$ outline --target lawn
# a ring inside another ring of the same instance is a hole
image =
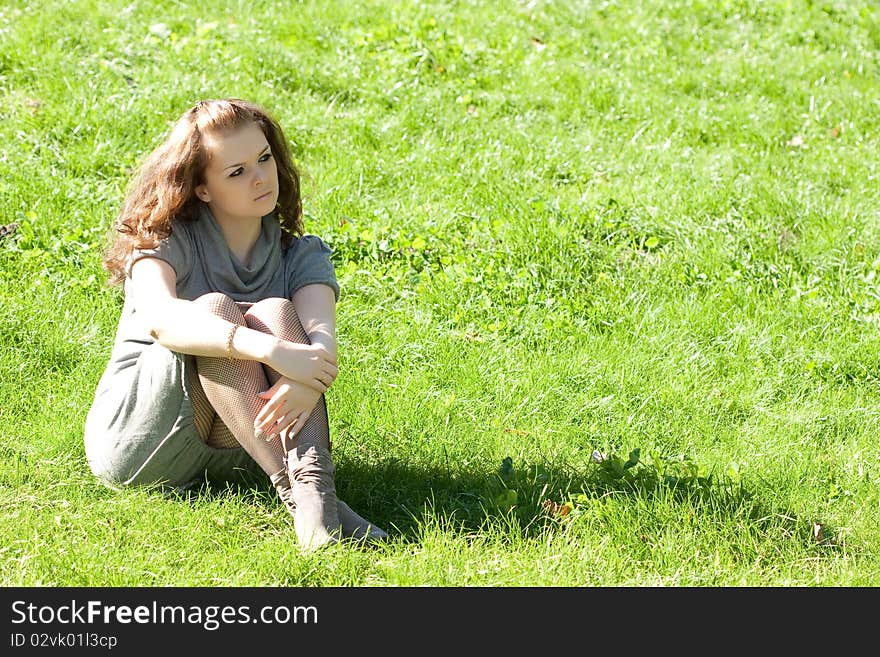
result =
[[[17,224],[0,242],[0,581],[4,586],[880,586],[880,443],[877,439],[880,305],[880,141],[880,9],[869,1],[469,2],[129,2],[4,0],[0,16],[0,225]],[[111,348],[123,296],[108,285],[100,259],[130,176],[177,116],[199,98],[244,97],[269,107],[285,128],[304,179],[305,229],[330,243],[342,292],[337,310],[340,374],[328,396],[339,496],[393,534],[377,551],[342,547],[300,555],[291,521],[270,490],[208,487],[185,499],[147,490],[114,491],[101,486],[87,469],[82,442],[83,422]]]

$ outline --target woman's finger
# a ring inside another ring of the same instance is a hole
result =
[[[305,423],[301,418],[297,418],[297,419],[291,426],[289,433],[290,436],[293,437],[297,436],[300,431],[303,427]]]
[[[257,427],[265,423],[268,418],[274,413],[275,407],[270,400],[260,411],[256,416],[254,422],[254,426]]]
[[[260,412],[255,419],[255,427],[260,428],[264,430],[276,420],[280,414],[284,412],[285,408],[284,398],[274,400],[270,400]]]
[[[286,412],[288,413],[279,414],[278,418],[273,423],[269,425],[271,433],[281,433],[293,422],[296,416],[293,411]]]
[[[273,414],[277,413],[277,410],[284,404],[289,391],[289,386],[283,385],[279,385],[277,390],[257,415],[255,419],[255,424],[264,422]]]
[[[297,417],[295,421],[291,426],[289,433],[290,437],[296,436],[299,432],[304,426],[308,418],[309,414],[308,412],[303,412]]]
[[[267,414],[277,405],[277,400],[279,389],[282,384],[281,380],[279,380],[267,390],[257,393],[257,397],[265,401],[263,406],[255,418],[255,426],[264,419]]]
[[[316,352],[316,356],[320,359],[325,363],[329,363],[333,365],[337,365],[337,361],[336,357],[326,350],[325,348],[321,347]]]

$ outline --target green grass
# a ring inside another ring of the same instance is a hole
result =
[[[0,581],[3,585],[568,586],[875,586],[880,584],[880,451],[877,440],[880,303],[880,187],[878,181],[880,11],[874,3],[794,0],[707,2],[277,2],[43,2],[5,1],[0,13],[0,224],[20,223],[18,233],[0,242]],[[198,98],[245,97],[270,107],[286,129],[305,180],[306,228],[331,243],[343,293],[338,308],[340,374],[328,397],[340,496],[394,534],[391,544],[371,553],[343,547],[307,557],[298,553],[291,521],[269,490],[208,489],[186,500],[144,490],[112,491],[95,482],[85,463],[81,428],[113,339],[122,297],[105,285],[99,257],[131,171],[181,112]]]

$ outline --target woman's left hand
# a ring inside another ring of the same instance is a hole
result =
[[[289,438],[293,437],[302,429],[322,394],[313,388],[301,383],[282,376],[274,385],[262,393],[258,394],[259,398],[267,400],[265,405],[255,418],[254,425],[255,431],[259,431],[267,439],[286,431]]]

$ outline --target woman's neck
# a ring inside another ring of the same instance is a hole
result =
[[[213,214],[231,252],[236,256],[240,263],[246,267],[250,266],[250,259],[255,245],[260,235],[261,229],[261,218],[250,219],[234,218],[227,218]]]

